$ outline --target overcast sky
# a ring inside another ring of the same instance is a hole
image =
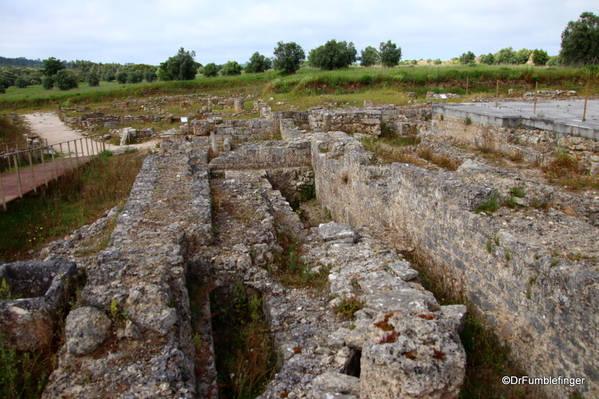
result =
[[[180,47],[196,52],[196,61],[203,63],[246,62],[255,51],[270,57],[278,41],[299,43],[306,52],[333,39],[353,42],[359,51],[368,46],[378,47],[381,42],[390,40],[402,48],[402,59],[450,59],[470,50],[477,55],[497,51],[504,47],[544,49],[551,55],[559,54],[562,32],[569,21],[576,20],[584,10],[599,14],[598,0],[385,0],[106,0],[0,0],[0,56],[14,58],[45,59],[52,56],[64,60],[86,60],[105,63],[142,63],[156,65],[175,55]]]

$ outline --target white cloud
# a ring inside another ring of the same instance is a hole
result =
[[[157,64],[175,54],[180,47],[197,52],[197,61],[223,63],[229,60],[246,62],[254,51],[270,56],[278,41],[295,41],[307,51],[331,39],[353,41],[359,51],[369,45],[376,47],[383,41],[391,40],[403,49],[403,59],[435,58],[450,59],[468,50],[476,54],[494,52],[504,47],[523,48],[542,48],[555,55],[559,50],[560,36],[568,21],[576,19],[584,11],[592,11],[596,1],[574,0],[562,2],[548,2],[544,0],[506,0],[491,3],[478,0],[411,0],[403,1],[377,0],[306,0],[302,2],[265,0],[260,1],[238,0],[223,2],[188,0],[173,2],[169,0],[128,1],[104,0],[55,0],[51,2],[39,0],[0,0],[0,56],[9,57],[46,58],[52,56],[65,60],[86,59],[98,62],[127,62]]]

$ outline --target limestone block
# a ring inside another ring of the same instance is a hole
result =
[[[359,378],[335,372],[327,372],[314,378],[313,383],[313,395],[317,398],[321,397],[332,398],[347,398],[349,397],[344,395],[352,395],[357,398],[360,394],[360,382]]]
[[[93,307],[80,307],[69,313],[67,317],[65,331],[67,343],[66,344],[68,352],[73,355],[78,356],[86,355],[92,352],[108,337],[111,325],[111,320],[107,317],[105,313]]]
[[[353,242],[355,238],[353,230],[347,224],[332,222],[324,224],[320,224],[318,228],[318,233],[321,239],[325,242],[334,241]]]

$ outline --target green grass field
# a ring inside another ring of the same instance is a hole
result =
[[[61,91],[57,89],[47,90],[38,85],[20,89],[11,86],[5,93],[0,95],[0,111],[28,112],[34,109],[52,109],[59,105],[64,106],[103,103],[125,99],[178,94],[208,94],[217,96],[252,95],[266,100],[272,98],[303,109],[322,103],[330,102],[346,105],[358,105],[365,99],[370,99],[377,103],[407,104],[407,92],[414,92],[417,99],[423,99],[427,92],[478,95],[494,95],[498,80],[500,87],[500,95],[506,95],[509,89],[530,91],[539,83],[539,89],[582,90],[588,83],[590,94],[597,94],[599,85],[599,69],[592,67],[581,68],[517,66],[476,65],[416,66],[400,66],[392,68],[372,67],[354,67],[333,71],[323,71],[319,69],[303,68],[293,75],[285,76],[273,71],[255,74],[244,74],[237,76],[209,78],[198,75],[195,80],[131,84],[101,82],[98,87],[91,87],[86,83],[80,83],[79,88],[67,91]]]

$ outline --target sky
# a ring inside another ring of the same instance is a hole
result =
[[[402,60],[423,59],[449,60],[471,50],[476,55],[494,53],[505,47],[543,49],[553,56],[559,53],[562,33],[569,21],[577,20],[582,12],[589,11],[599,15],[599,2],[593,0],[281,0],[0,0],[0,56],[10,58],[46,59],[52,57],[67,61],[84,60],[105,63],[139,63],[158,65],[177,53],[180,47],[196,53],[195,60],[203,64],[212,62],[222,64],[228,61],[247,62],[255,51],[270,57],[278,42],[297,42],[306,53],[330,40],[353,42],[358,52],[368,46],[378,48],[380,43],[390,40],[402,49]]]

